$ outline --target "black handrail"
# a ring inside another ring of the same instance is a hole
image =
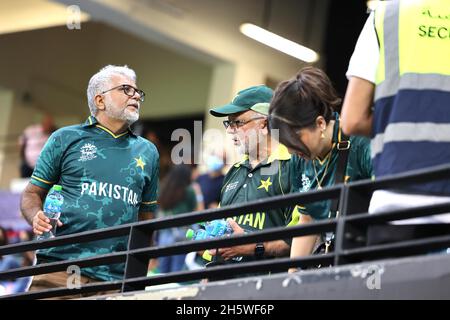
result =
[[[437,249],[450,246],[450,236],[427,238],[373,246],[366,246],[364,241],[358,238],[368,226],[398,220],[450,212],[450,203],[428,206],[405,210],[398,210],[368,215],[367,210],[372,191],[379,189],[398,189],[409,185],[450,178],[450,164],[432,168],[414,171],[380,179],[375,181],[361,181],[345,185],[340,185],[304,193],[296,193],[259,200],[243,204],[168,217],[104,229],[63,236],[43,241],[33,241],[0,247],[0,255],[11,254],[50,247],[109,238],[129,236],[129,243],[126,251],[67,261],[61,261],[0,272],[0,280],[66,270],[71,265],[82,267],[120,263],[125,263],[125,275],[121,281],[103,282],[86,285],[76,289],[63,288],[47,290],[40,292],[30,292],[0,297],[0,299],[35,299],[119,289],[123,292],[143,289],[147,286],[172,282],[184,282],[211,277],[230,277],[239,274],[273,271],[282,272],[291,267],[306,267],[319,264],[326,265],[338,265],[388,257],[421,254]],[[315,256],[293,259],[283,258],[235,264],[193,271],[185,271],[169,274],[146,277],[148,259],[163,256],[241,244],[280,239],[286,239],[298,236],[318,234],[333,231],[336,235],[335,251],[326,255]],[[254,233],[234,236],[227,238],[198,241],[186,241],[163,247],[148,247],[152,233],[157,230],[193,224],[202,221],[235,216],[245,213],[332,199],[340,197],[339,218],[313,222],[307,225],[275,228]]]

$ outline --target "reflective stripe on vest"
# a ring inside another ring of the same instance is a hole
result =
[[[437,91],[450,95],[450,0],[407,0],[405,1],[384,1],[380,3],[375,13],[375,27],[380,45],[380,57],[376,77],[375,104],[375,118],[372,145],[372,157],[375,157],[382,152],[387,143],[426,141],[437,143],[450,143],[450,115],[450,101],[440,95],[438,102],[433,103],[433,98]],[[418,97],[418,90],[425,90],[427,99],[419,99],[411,104],[411,97]],[[424,120],[418,112],[424,112],[428,107],[436,113]],[[385,109],[377,112],[376,108],[381,106]]]

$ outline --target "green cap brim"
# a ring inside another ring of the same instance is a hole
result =
[[[233,114],[247,111],[250,109],[239,107],[231,104],[227,104],[229,105],[226,105],[210,109],[210,114],[216,117],[223,117]]]
[[[269,110],[270,104],[268,103],[258,103],[256,104],[250,108],[250,109],[254,111],[262,114],[267,116],[269,114]]]

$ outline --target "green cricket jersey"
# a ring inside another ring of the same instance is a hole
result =
[[[223,186],[221,192],[221,199],[220,206],[224,207],[228,205],[243,203],[290,193],[292,190],[291,178],[292,158],[285,146],[279,145],[271,154],[267,159],[263,161],[254,168],[251,167],[248,156],[245,156],[242,161],[234,165],[225,176]],[[293,206],[275,209],[259,212],[249,212],[232,218],[244,229],[249,232],[288,225],[292,216]],[[253,256],[245,256],[241,262],[255,260]],[[284,240],[290,243],[290,239]],[[207,256],[203,258],[208,259]]]
[[[220,202],[220,206],[223,207],[234,204],[243,203],[290,193],[292,189],[291,177],[292,159],[286,147],[280,144],[270,155],[267,159],[258,164],[255,168],[251,167],[248,156],[244,156],[243,160],[235,164],[228,172],[225,176],[221,192]],[[251,232],[275,227],[288,226],[292,216],[293,205],[286,208],[281,208],[258,212],[245,212],[241,215],[232,217],[244,231]],[[244,256],[242,262],[255,260],[254,256]],[[204,254],[203,258],[208,260],[211,258]],[[290,244],[290,239],[284,240]],[[228,263],[235,263],[231,259]]]
[[[293,171],[296,175],[294,182],[294,189],[301,192],[318,189],[319,185],[323,187],[334,185],[338,156],[337,144],[342,133],[339,127],[339,117],[335,113],[336,121],[334,126],[333,141],[333,147],[329,154],[322,160],[308,160],[295,156],[299,160],[292,163],[295,165]],[[345,177],[345,182],[349,182],[359,180],[372,178],[372,164],[370,152],[370,140],[363,137],[350,136],[350,148]],[[300,203],[298,208],[301,213],[310,215],[313,219],[327,219],[330,215],[331,201],[323,201],[302,205]],[[294,212],[293,220],[298,220],[298,213]]]
[[[287,194],[291,192],[292,185],[290,181],[291,173],[291,156],[288,152],[286,146],[280,145],[269,157],[252,169],[247,155],[241,162],[234,165],[225,176],[223,186],[221,192],[221,199],[220,206],[223,207],[229,205],[247,202],[279,195]],[[289,222],[291,218],[292,207],[271,210],[260,212],[247,213],[233,218],[243,229],[252,232],[252,231],[261,230],[273,227],[286,226]]]
[[[62,185],[62,192],[64,203],[60,220],[64,225],[56,230],[57,236],[110,227],[138,221],[139,212],[157,211],[158,178],[159,172],[159,156],[156,147],[150,142],[133,134],[130,130],[117,136],[98,123],[95,117],[90,116],[84,124],[65,127],[52,134],[42,151],[31,178],[31,183],[48,190],[54,184]],[[127,237],[117,238],[50,248],[38,251],[38,259],[47,261],[68,260],[127,250]],[[109,281],[123,278],[124,264],[83,268],[82,273],[89,277]]]

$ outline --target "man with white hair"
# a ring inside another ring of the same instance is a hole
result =
[[[29,184],[23,194],[21,202],[21,211],[28,222],[32,225],[34,234],[39,235],[53,228],[42,210],[45,197],[49,189],[55,184],[61,185],[64,202],[60,220],[56,228],[56,236],[65,235],[130,223],[152,218],[156,208],[159,167],[159,157],[156,147],[150,142],[136,135],[128,127],[139,118],[140,103],[144,101],[145,93],[136,87],[136,73],[126,66],[114,66],[110,65],[103,68],[90,79],[87,90],[88,103],[91,114],[85,123],[59,129],[50,137],[39,158]],[[37,251],[37,264],[82,258],[126,250],[127,246],[127,237],[116,238],[49,248]],[[115,264],[81,269],[81,283],[85,284],[98,281],[109,281],[122,279],[124,271],[124,264]],[[34,277],[30,290],[39,290],[66,286],[68,274],[64,271]]]

